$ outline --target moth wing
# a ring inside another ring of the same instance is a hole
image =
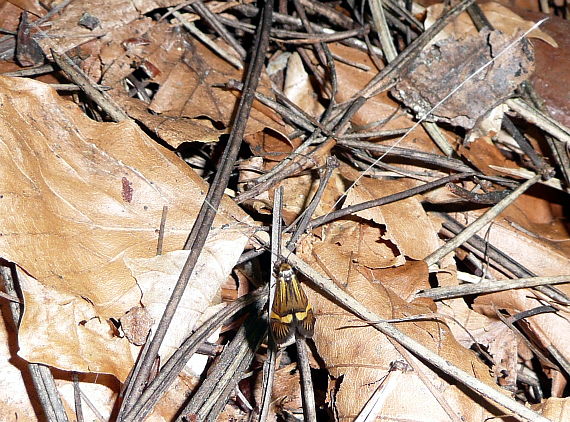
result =
[[[314,328],[316,320],[312,307],[308,304],[305,311],[296,313],[297,325],[297,329],[298,333],[305,337],[312,337],[314,332]]]
[[[292,336],[294,327],[291,323],[284,323],[279,319],[275,318],[271,318],[270,323],[271,330],[273,337],[276,342],[280,344],[285,342]]]

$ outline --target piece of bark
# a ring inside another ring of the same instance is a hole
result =
[[[511,94],[519,84],[529,78],[534,69],[534,53],[531,45],[525,38],[513,45],[503,54],[497,57],[514,39],[498,31],[490,31],[484,30],[476,36],[466,38],[460,42],[455,40],[444,40],[435,44],[420,54],[416,60],[411,63],[406,74],[391,92],[396,98],[415,111],[420,118],[429,113],[428,120],[445,122],[471,129],[480,118]],[[441,104],[437,104],[467,79],[463,86]],[[494,62],[470,79],[468,78],[495,57]]]
[[[21,15],[20,26],[19,24],[16,41],[16,60],[22,67],[37,66],[43,64],[44,60],[44,56],[42,51],[32,33],[35,29],[28,20],[28,12],[24,11]]]

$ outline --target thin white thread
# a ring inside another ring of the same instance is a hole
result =
[[[529,34],[531,32],[540,26],[540,25],[549,18],[544,18],[536,23],[529,29],[499,52],[496,56],[477,70],[462,82],[434,106],[399,138],[389,149],[378,158],[367,168],[356,179],[333,205],[327,214],[327,216],[335,209],[342,199],[345,198],[350,190],[388,154],[399,144],[416,128],[434,111],[465,85],[469,81],[493,63],[500,57]]]

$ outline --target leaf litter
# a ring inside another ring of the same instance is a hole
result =
[[[220,292],[245,248],[256,248],[255,226],[266,224],[278,186],[286,187],[282,218],[293,224],[313,199],[319,200],[313,217],[326,218],[332,211],[422,187],[466,166],[473,174],[451,189],[443,186],[386,204],[354,212],[303,233],[296,254],[377,315],[454,366],[507,397],[515,397],[552,421],[564,420],[568,351],[568,284],[435,301],[416,295],[437,286],[452,287],[474,276],[491,280],[565,274],[568,267],[568,237],[563,198],[538,184],[476,235],[502,255],[469,242],[431,268],[423,261],[451,237],[449,217],[466,227],[488,209],[478,198],[512,190],[521,180],[504,176],[507,167],[549,173],[534,156],[547,157],[561,186],[567,186],[563,140],[542,132],[503,103],[514,94],[534,101],[524,84],[533,72],[544,77],[552,70],[533,59],[535,53],[561,42],[546,29],[533,31],[499,60],[433,111],[438,102],[534,24],[495,2],[480,7],[496,31],[477,31],[465,12],[413,57],[386,89],[368,97],[345,126],[336,126],[342,115],[384,66],[373,29],[374,54],[354,38],[341,42],[287,44],[303,32],[304,8],[314,25],[302,37],[319,39],[322,25],[341,31],[350,29],[344,3],[336,9],[302,0],[274,20],[290,25],[285,32],[276,32],[266,59],[276,67],[262,76],[244,138],[250,148],[242,150],[238,167],[240,183],[230,185],[229,195],[254,188],[258,176],[279,167],[288,154],[306,170],[275,181],[240,206],[226,196],[160,352],[162,365],[202,323],[223,308]],[[49,24],[30,25],[31,41],[19,38],[19,48],[37,42],[49,63],[52,50],[70,55],[89,78],[107,89],[109,96],[134,120],[106,123],[103,111],[82,96],[61,94],[34,79],[0,77],[0,137],[4,149],[1,206],[4,224],[0,244],[3,258],[15,265],[24,311],[14,345],[2,352],[12,384],[22,387],[21,370],[6,362],[16,356],[63,371],[54,371],[69,419],[75,417],[70,372],[82,373],[80,385],[107,419],[118,402],[119,382],[125,381],[149,332],[154,332],[188,253],[183,247],[209,186],[187,163],[207,163],[196,171],[210,182],[223,141],[230,131],[244,73],[221,57],[220,50],[234,51],[231,37],[235,36],[246,50],[250,47],[249,23],[253,5],[224,2],[205,3],[233,36],[219,36],[204,23],[204,11],[191,5],[174,19],[167,8],[179,2],[141,2],[134,4],[107,0],[104,5],[70,2],[49,17]],[[385,419],[478,421],[510,413],[462,386],[373,327],[303,280],[317,316],[311,364],[322,379],[313,387],[320,407],[319,420]],[[152,420],[171,420],[216,360],[201,355],[201,364],[181,374],[153,411]],[[254,364],[252,376],[241,382],[219,419],[247,420],[249,399],[260,405],[262,382]],[[278,377],[290,381],[273,392],[281,404],[272,406],[272,418],[301,408],[290,350],[284,349]],[[398,52],[418,36],[423,5],[414,4],[414,14],[395,8],[401,20],[388,19]],[[9,387],[18,394],[1,401],[22,420],[36,420],[24,388]],[[0,25],[17,25],[22,8],[41,16],[56,4],[12,2]],[[215,52],[184,30],[192,21],[214,41]],[[239,292],[246,293],[261,276],[243,266]],[[232,325],[210,332],[210,342],[226,345]],[[343,161],[327,180],[322,168],[329,154]],[[432,140],[433,130],[416,122],[427,117],[440,123],[438,145]],[[442,16],[442,4],[428,7],[425,28]],[[441,155],[442,138],[463,162]],[[521,135],[505,129],[504,116],[513,120]],[[13,71],[7,55],[0,64],[4,70]],[[313,146],[302,145],[313,127]],[[164,229],[160,229],[163,207],[167,207]],[[158,238],[163,238],[163,253],[157,253]],[[255,359],[265,360],[264,347]]]

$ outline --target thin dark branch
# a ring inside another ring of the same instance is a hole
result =
[[[407,160],[412,160],[435,166],[462,172],[472,172],[473,170],[461,161],[456,159],[446,157],[441,155],[403,148],[363,141],[339,139],[337,142],[338,145],[354,148],[358,148],[381,153],[388,157],[401,157]]]
[[[336,219],[341,218],[366,209],[387,204],[420,194],[439,187],[451,182],[474,176],[475,173],[471,172],[469,173],[461,173],[445,177],[441,179],[401,192],[377,199],[350,206],[333,212],[317,218],[311,221],[308,225],[308,230],[327,223]]]
[[[113,121],[118,122],[125,120],[130,120],[129,116],[125,113],[113,99],[104,92],[98,89],[94,83],[89,78],[65,53],[59,54],[52,50],[52,54],[53,58],[56,63],[74,83],[78,85],[92,101],[94,101]]]
[[[128,413],[118,419],[122,421],[130,420],[135,421],[143,420],[145,415],[147,415],[162,396],[179,375],[182,370],[189,360],[199,347],[215,329],[222,325],[224,321],[232,317],[237,313],[241,311],[247,306],[257,301],[265,303],[268,290],[267,286],[253,292],[234,301],[221,311],[202,324],[196,331],[183,342],[179,348],[168,360],[160,370],[159,374],[152,380],[139,399]]]
[[[438,287],[421,291],[415,297],[429,297],[435,301],[442,300],[470,295],[485,294],[501,291],[534,287],[545,285],[565,283],[570,282],[570,276],[555,276],[553,277],[543,277],[527,278],[499,281],[482,281],[478,283],[470,284],[464,284],[456,286],[450,286]]]
[[[182,422],[185,417],[199,421],[216,421],[219,414],[225,405],[230,395],[234,390],[253,360],[256,351],[266,334],[267,324],[260,324],[260,314],[263,304],[255,303],[249,307],[254,308],[249,316],[230,343],[225,347],[223,352],[212,367],[208,376],[200,385],[180,414],[176,421]]]
[[[328,5],[318,1],[306,0],[300,0],[300,3],[310,12],[314,14],[318,14],[326,18],[333,24],[337,25],[346,29],[350,29],[354,27],[354,22],[350,18],[343,14],[337,11],[332,7]]]
[[[185,249],[190,250],[189,255],[171,295],[147,352],[143,357],[140,372],[134,381],[130,396],[126,398],[130,405],[126,409],[134,405],[142,393],[145,382],[148,378],[154,361],[188,282],[205,243],[227,185],[237,157],[254,97],[255,90],[259,81],[269,40],[269,34],[273,9],[273,0],[267,0],[264,7],[263,17],[257,34],[252,64],[248,71],[244,87],[244,91],[240,99],[232,131],[220,162],[221,164],[212,183],[185,245]]]
[[[162,253],[164,237],[164,233],[165,229],[166,219],[168,211],[168,206],[164,205],[163,208],[162,212],[160,225],[159,230],[157,246],[157,255],[161,255]]]
[[[78,375],[76,372],[72,372],[72,377],[74,392],[74,397],[75,411],[77,422],[84,422],[81,400],[81,392],[80,392]]]
[[[281,241],[282,217],[283,187],[279,187],[275,192],[274,196],[272,222],[271,241],[271,255],[269,273],[270,273],[269,298],[267,310],[268,314],[268,322],[273,304],[276,282],[274,269],[277,263],[278,257],[281,256]],[[263,372],[263,380],[261,404],[259,415],[259,422],[265,422],[269,414],[276,367],[276,345],[270,332],[267,337],[267,358],[264,363]]]
[[[247,53],[243,48],[228,31],[222,24],[214,13],[211,12],[209,8],[205,6],[201,0],[196,0],[191,4],[191,8],[215,30],[237,53],[241,57],[242,61],[246,59]]]

